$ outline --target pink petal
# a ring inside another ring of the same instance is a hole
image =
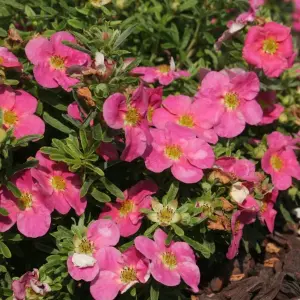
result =
[[[2,85],[4,86],[0,86],[0,108],[6,110],[12,110],[14,106],[15,102],[15,93],[11,87],[6,86]]]
[[[208,97],[222,97],[224,93],[224,92],[228,91],[229,85],[229,77],[219,72],[211,71],[204,78],[201,84],[200,93]]]
[[[40,63],[37,65],[35,65],[33,71],[35,79],[42,87],[51,88],[57,88],[59,85],[57,81],[55,79],[55,75],[56,71],[51,69],[49,63],[47,62],[43,62],[45,63]]]
[[[99,263],[100,271],[104,270],[109,271],[116,273],[122,268],[123,261],[122,257],[122,253],[120,251],[113,247],[106,247],[101,249],[97,252],[97,253],[95,257]]]
[[[91,294],[95,300],[112,300],[116,298],[122,286],[122,285],[119,281],[119,277],[115,273],[108,271],[101,271],[97,277],[93,280],[90,286],[90,290]]]
[[[71,48],[67,46],[62,43],[64,41],[68,41],[72,43],[76,43],[76,39],[69,33],[64,31],[59,31],[61,32],[57,32],[51,36],[50,41],[53,47],[55,55],[62,56],[60,57],[64,57],[68,56],[69,52]]]
[[[170,246],[170,250],[176,255],[176,258],[178,263],[187,262],[196,263],[196,261],[194,253],[190,246],[187,243],[183,242],[176,242]]]
[[[166,240],[167,238],[167,234],[161,229],[157,229],[155,232],[153,237],[155,242],[157,245],[160,251],[162,252],[164,251],[166,246],[165,245]]]
[[[172,166],[173,162],[165,156],[163,152],[159,152],[153,149],[152,149],[151,153],[146,157],[145,164],[147,169],[153,171],[151,172],[159,173]]]
[[[171,122],[174,123],[176,122],[176,118],[173,114],[169,113],[166,109],[162,108],[159,108],[155,110],[152,117],[152,121],[154,126],[159,129],[164,129],[167,122]]]
[[[290,34],[291,29],[288,27],[287,27],[275,22],[269,22],[265,24],[264,29],[268,34],[270,36],[275,37],[277,41],[282,41],[288,38]]]
[[[120,230],[120,235],[123,237],[128,237],[136,233],[142,225],[141,220],[138,222],[134,224],[131,220],[130,217],[130,215],[129,215],[125,217],[121,217],[117,222]],[[139,214],[140,218],[142,218],[142,216],[143,215]]]
[[[161,74],[157,75],[159,83],[162,85],[168,85],[176,79],[176,77],[174,73],[172,72],[170,72],[166,74]]]
[[[203,172],[201,169],[194,166],[187,161],[186,158],[184,158],[177,162],[171,167],[171,171],[174,177],[180,181],[190,184],[191,183],[195,183],[199,181],[200,181],[203,176]]]
[[[106,161],[114,161],[119,159],[119,155],[116,147],[114,144],[105,142],[101,142],[100,146],[99,147],[96,152],[99,156],[100,156]]]
[[[28,42],[25,48],[25,52],[28,59],[35,65],[46,62],[49,58],[49,57],[53,55],[53,49],[52,45],[48,40],[48,39],[43,37],[39,37],[33,39]]]
[[[263,69],[265,73],[268,77],[274,78],[275,77],[279,77],[283,71],[289,68],[289,65],[287,59],[280,56],[278,56],[272,55],[274,56],[269,55],[269,57],[263,60]]]
[[[192,101],[190,97],[182,95],[176,95],[178,96],[169,95],[162,103],[163,107],[169,111],[171,113],[175,115],[180,116],[190,112],[190,107],[192,103]]]
[[[256,125],[261,121],[263,116],[263,112],[260,105],[258,104],[256,100],[252,100],[254,101],[248,101],[242,104],[241,109],[242,112],[246,122],[247,123],[251,125]]]
[[[70,204],[68,202],[68,197],[64,192],[58,191],[54,191],[52,195],[50,196],[52,201],[54,202],[54,206],[57,211],[61,214],[68,214],[71,208]]]
[[[34,114],[36,110],[38,104],[37,99],[30,94],[23,90],[17,90],[16,93],[16,98],[14,107],[14,111],[18,116],[26,114],[24,115],[27,115]]]
[[[178,266],[178,271],[180,275],[187,285],[190,286],[195,293],[199,292],[199,290],[198,286],[200,282],[200,272],[199,268],[195,263],[187,262],[180,262]]]
[[[158,186],[151,180],[144,180],[140,181],[136,184],[130,188],[128,190],[128,194],[127,198],[132,200],[137,204],[139,204],[145,197],[153,194],[157,192],[158,188]]]
[[[83,121],[79,110],[78,104],[76,102],[72,102],[74,103],[69,104],[67,108],[67,114],[73,118],[73,119],[78,120],[82,122]]]
[[[15,125],[14,130],[14,135],[16,138],[20,138],[25,136],[28,135],[38,134],[39,135],[43,135],[45,131],[45,124],[42,119],[37,116],[33,115],[28,115],[19,119],[17,124]]]
[[[289,175],[282,172],[273,172],[273,174],[271,174],[272,180],[273,183],[275,187],[279,190],[287,190],[292,184],[292,177]]]
[[[0,47],[0,57],[1,57],[3,61],[1,64],[3,66],[9,68],[22,68],[22,64],[19,61],[17,57],[6,48],[4,47]]]
[[[157,245],[154,241],[146,237],[142,236],[139,236],[134,239],[134,243],[137,250],[143,254],[146,258],[151,259],[151,260],[155,258],[159,250],[160,250]]]
[[[70,77],[64,72],[66,71],[56,71],[54,77],[54,78],[61,87],[65,90],[69,92],[70,90],[71,92],[72,87],[79,82],[79,80],[75,78]]]
[[[106,99],[103,105],[103,116],[105,121],[108,125],[110,127],[114,129],[119,129],[123,127],[124,120],[122,115],[120,112],[121,110],[126,108],[125,103],[126,105],[126,100],[125,96],[119,93],[116,93],[112,95],[107,99]]]
[[[19,209],[15,203],[15,202],[9,199],[9,197],[13,197],[10,193],[6,191],[2,191],[0,195],[0,207],[3,208],[7,210],[9,214],[8,216],[4,216],[0,215],[0,232],[5,232],[9,230],[16,222]]]
[[[71,277],[76,280],[78,281],[81,280],[88,282],[92,281],[98,274],[99,272],[99,266],[97,262],[94,266],[89,267],[81,268],[75,266],[72,261],[72,256],[69,256],[67,262],[68,271]]]

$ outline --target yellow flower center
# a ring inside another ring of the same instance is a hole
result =
[[[147,113],[147,118],[149,122],[152,122],[153,115],[154,111],[154,109],[151,105],[150,107],[149,105]]]
[[[35,292],[31,287],[27,287],[26,290],[26,295],[25,299],[32,300],[37,300],[41,299],[40,296],[41,298],[41,294],[39,294],[35,293]]]
[[[19,199],[19,204],[22,209],[30,208],[32,205],[32,194],[27,192],[23,193],[22,193],[21,197]]]
[[[188,115],[183,115],[183,117],[182,115],[178,121],[178,123],[182,126],[188,127],[190,128],[194,127],[194,122],[192,116]]]
[[[4,62],[4,58],[0,56],[0,64],[3,64]]]
[[[284,164],[282,159],[276,154],[272,155],[272,156],[270,160],[270,163],[272,167],[275,171],[280,171],[283,167]]]
[[[177,145],[170,145],[165,148],[165,154],[169,159],[173,160],[177,160],[181,157],[182,153],[182,152],[181,148]]]
[[[177,264],[177,260],[175,255],[171,252],[165,252],[162,254],[162,258],[161,258],[164,265],[168,268],[172,270],[172,269],[176,268]]]
[[[4,123],[5,124],[9,126],[12,126],[16,124],[14,123],[16,123],[18,119],[16,114],[12,111],[5,111],[3,115]]]
[[[160,73],[164,73],[165,74],[169,72],[170,70],[170,66],[165,64],[161,65],[156,68],[158,69]]]
[[[65,68],[64,59],[62,57],[58,56],[55,55],[50,58],[50,64],[54,69],[59,70],[63,70]]]
[[[51,180],[52,187],[56,190],[59,191],[61,191],[65,190],[66,186],[66,182],[64,178],[61,176],[53,176]]]
[[[224,103],[227,109],[231,110],[235,110],[239,105],[240,102],[237,94],[233,92],[227,92],[224,98]]]
[[[121,205],[121,207],[119,211],[119,212],[121,216],[122,217],[126,217],[129,213],[133,211],[134,207],[134,204],[132,200],[128,199],[128,200],[123,201]]]
[[[279,46],[277,42],[274,38],[270,37],[266,39],[263,42],[263,51],[268,54],[273,55],[277,52]]]
[[[173,218],[174,214],[174,210],[172,208],[168,207],[164,207],[157,213],[157,217],[160,223],[163,224],[169,225],[171,222]]]
[[[141,116],[136,108],[130,107],[128,111],[125,116],[125,123],[126,125],[135,126],[138,124],[141,118]]]
[[[86,254],[89,255],[93,254],[94,248],[92,243],[85,238],[83,238],[77,248],[77,251],[82,254]]]
[[[137,280],[137,276],[136,271],[133,267],[124,267],[121,272],[120,277],[120,281],[121,279],[122,283],[127,284]]]
[[[266,203],[268,202],[263,202],[260,207],[260,209],[261,213],[262,213],[266,212],[268,204]]]

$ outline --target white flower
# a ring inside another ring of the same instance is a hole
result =
[[[78,253],[74,253],[72,257],[72,261],[75,266],[80,268],[91,267],[89,266],[94,266],[96,262],[96,259],[93,257],[89,255],[85,254]]]
[[[237,183],[233,184],[231,189],[230,194],[231,197],[236,203],[241,204],[247,197],[250,194],[248,189],[240,182],[235,182]]]

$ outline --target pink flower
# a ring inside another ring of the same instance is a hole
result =
[[[10,212],[8,217],[1,216],[0,221],[0,231],[4,232],[8,230],[16,223],[19,231],[24,235],[28,237],[34,238],[42,236],[46,234],[51,224],[51,213],[53,210],[53,205],[41,190],[39,185],[33,182],[30,170],[27,170],[15,175],[11,180],[21,192],[21,198],[15,198],[12,193],[3,188],[0,195],[0,206]]]
[[[258,180],[257,176],[255,172],[255,164],[249,160],[245,159],[237,159],[233,157],[222,157],[218,159],[217,159],[215,163],[216,166],[220,168],[225,172],[231,174],[241,180],[244,180],[250,182],[257,182]]]
[[[293,29],[298,32],[300,32],[300,10],[296,10],[292,15],[293,19]]]
[[[296,156],[293,150],[295,148],[293,139],[282,134],[278,132],[273,132],[272,134],[268,135],[267,140],[269,148],[263,157],[261,162],[262,168],[266,173],[271,175],[272,181],[275,187],[279,190],[285,190],[289,188],[292,184],[292,177],[297,178],[295,179],[300,180],[300,166]]]
[[[78,79],[69,77],[67,73],[67,68],[75,65],[84,66],[88,65],[91,60],[88,54],[78,51],[63,44],[62,41],[68,41],[76,44],[76,40],[70,33],[61,31],[56,33],[51,36],[50,40],[44,37],[38,37],[29,41],[25,48],[25,51],[28,59],[35,65],[33,70],[35,78],[40,85],[47,88],[56,88],[60,86],[67,91],[70,91],[72,86],[78,83]]]
[[[126,237],[134,234],[138,231],[142,224],[142,220],[143,216],[139,209],[144,208],[150,208],[152,198],[151,195],[155,194],[158,189],[157,185],[153,182],[149,180],[139,181],[136,185],[124,191],[125,200],[117,199],[115,204],[107,203],[105,206],[104,211],[100,214],[99,218],[110,217],[118,224],[120,231],[121,236]]]
[[[261,108],[255,99],[259,91],[259,80],[257,76],[254,72],[248,72],[238,69],[226,70],[228,71],[217,72],[213,71],[208,73],[203,79],[199,95],[199,100],[204,111],[203,116],[208,121],[216,123],[214,130],[220,136],[230,138],[237,136],[245,129],[246,123],[252,125],[256,125],[261,121],[263,113]]]
[[[243,51],[243,57],[248,63],[264,70],[265,74],[269,77],[278,77],[285,70],[292,66],[295,56],[293,49],[292,37],[290,33],[290,28],[287,27],[274,22],[270,22],[262,26],[255,26],[250,28],[247,34]]]
[[[77,103],[76,102],[72,102],[74,103],[69,104],[67,108],[67,114],[74,119],[79,121],[81,122],[85,121],[83,120],[82,113],[84,117],[88,116],[83,112],[81,113],[81,112]]]
[[[268,91],[270,92],[260,92],[257,97],[257,100],[261,107],[263,111],[263,117],[259,125],[264,125],[273,123],[274,121],[278,119],[281,114],[284,110],[284,107],[281,105],[276,103],[276,92],[272,91]]]
[[[130,162],[143,154],[151,141],[151,136],[149,131],[148,122],[145,118],[148,107],[148,97],[142,84],[133,94],[130,103],[127,103],[125,96],[119,93],[112,94],[104,103],[103,108],[103,117],[108,126],[114,129],[119,129],[124,128],[126,140],[126,145],[120,159]]]
[[[259,7],[264,5],[265,4],[265,0],[249,0],[249,3],[252,9],[255,10],[259,9]]]
[[[144,75],[140,78],[146,82],[149,83],[153,83],[158,80],[161,85],[168,85],[175,80],[181,77],[189,77],[190,75],[189,71],[179,70],[176,71],[175,63],[173,58],[171,58],[170,65],[168,65],[164,64],[156,67],[138,67],[134,68],[131,72],[133,74],[139,74]]]
[[[259,207],[255,199],[250,196],[248,196],[240,206],[240,209],[233,213],[231,221],[232,237],[231,245],[230,246],[226,255],[227,259],[232,259],[237,255],[240,243],[243,233],[243,229],[246,224],[250,224],[255,222],[257,212],[259,211]]]
[[[158,228],[154,234],[154,241],[146,237],[142,236],[135,238],[134,242],[136,247],[144,256],[150,260],[150,271],[155,280],[167,286],[175,286],[179,285],[182,278],[186,284],[190,286],[195,293],[199,292],[198,286],[200,282],[200,271],[197,265],[193,251],[187,243],[183,242],[171,242],[169,246],[166,246],[167,233]]]
[[[112,247],[107,247],[100,250],[97,256],[100,267],[100,274],[91,282],[90,290],[92,295],[95,300],[112,300],[116,298],[119,292],[124,293],[136,283],[145,283],[149,279],[148,260],[139,253],[134,246],[131,247],[123,253]]]
[[[147,118],[149,125],[153,125],[153,115],[156,110],[160,107],[162,103],[162,99],[163,91],[162,87],[159,87],[155,88],[146,88],[146,92],[149,98],[148,106],[147,111]]]
[[[22,68],[22,64],[19,61],[17,57],[6,48],[4,47],[0,47],[0,66],[8,68],[16,68],[20,69]]]
[[[181,95],[175,96],[169,95],[162,103],[163,107],[156,110],[153,115],[153,125],[159,129],[164,129],[167,123],[172,123],[172,130],[183,136],[197,136],[207,142],[216,143],[218,139],[218,137],[212,128],[213,123],[203,117],[203,108],[200,101],[191,102],[193,100],[189,97]]]
[[[277,213],[277,211],[273,209],[274,206],[276,202],[279,192],[277,189],[273,189],[273,191],[269,193],[266,194],[264,198],[260,203],[260,210],[258,214],[258,217],[262,223],[266,223],[268,230],[272,233],[274,229],[275,218]]]
[[[172,175],[177,179],[185,183],[196,183],[203,177],[203,173],[202,169],[211,168],[214,162],[214,154],[212,148],[204,141],[195,137],[191,137],[187,139],[176,135],[174,131],[170,132],[167,128],[165,130],[155,129],[151,129],[151,133],[153,138],[153,141],[149,152],[145,158],[145,164],[148,169],[156,173],[159,173],[169,168],[171,168]]]
[[[57,163],[49,159],[49,157],[45,155],[38,151],[35,158],[39,160],[39,165],[35,168],[31,170],[33,178],[35,179],[42,188],[44,192],[48,195],[50,201],[52,201],[55,209],[62,214],[67,214],[72,207],[74,209],[77,215],[81,215],[85,210],[87,203],[86,199],[80,197],[80,189],[82,184],[80,178],[77,174],[69,172],[67,166],[63,163]]]
[[[100,269],[99,262],[97,258],[101,249],[110,246],[114,246],[118,243],[120,236],[119,230],[117,225],[113,221],[109,220],[98,220],[92,222],[88,227],[86,237],[81,237],[75,236],[73,241],[74,245],[74,250],[73,254],[68,257],[67,263],[68,271],[71,277],[76,280],[83,280],[89,282],[93,280],[98,274]]]
[[[10,87],[6,86],[0,86],[0,108],[3,113],[3,125],[5,129],[13,128],[13,134],[16,138],[20,138],[28,135],[32,135],[36,134],[43,135],[45,130],[45,125],[41,118],[34,115],[37,107],[38,102],[33,96],[26,92],[22,90],[13,91]]]
[[[39,271],[35,269],[34,268],[32,272],[27,272],[23,275],[17,280],[13,280],[12,284],[13,296],[13,300],[23,300],[30,299],[33,294],[37,297],[41,297],[46,295],[47,293],[51,291],[51,290],[50,286],[46,283],[40,282],[39,279]]]

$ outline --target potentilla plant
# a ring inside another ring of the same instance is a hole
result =
[[[188,299],[206,286],[208,259],[211,266],[217,266],[246,253],[260,252],[263,236],[283,227],[282,220],[293,221],[286,202],[293,201],[292,207],[300,207],[299,123],[297,41],[292,35],[291,24],[297,30],[298,0],[293,7],[270,0],[228,1],[211,0],[173,1],[119,1],[70,1],[29,0],[26,4],[14,2],[3,4],[3,13],[11,22],[0,22],[0,128],[0,298],[13,300],[60,299],[93,299],[100,300],[127,299]]]

